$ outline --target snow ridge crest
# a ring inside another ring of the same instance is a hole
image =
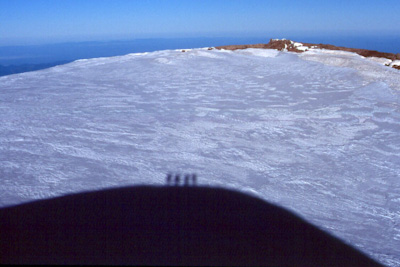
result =
[[[379,58],[382,64],[400,70],[400,53],[395,54],[391,53],[380,52],[373,50],[343,47],[325,44],[301,43],[286,39],[270,39],[269,43],[265,44],[259,44],[237,45],[219,46],[215,49],[233,50],[251,48],[274,49],[280,51],[287,51],[291,52],[302,53],[308,51],[317,49],[334,50],[350,52],[356,53],[361,56],[366,57],[375,58]]]

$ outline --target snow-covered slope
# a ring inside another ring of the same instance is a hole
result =
[[[364,58],[377,62],[385,66],[388,66],[396,69],[400,69],[400,54],[397,54],[364,49],[343,47],[327,44],[320,44],[304,43],[296,42],[291,40],[283,39],[270,39],[270,42],[266,44],[261,43],[259,44],[237,45],[231,45],[215,47],[218,49],[233,50],[251,48],[274,49],[280,51],[302,53],[308,51],[314,51],[332,53],[336,54],[346,52],[357,54]]]
[[[300,54],[271,50],[251,49],[230,51],[221,50],[194,49],[135,54],[117,57],[83,60],[41,71],[0,77],[0,206],[8,206],[36,199],[114,186],[138,184],[163,184],[167,172],[197,173],[201,184],[234,188],[254,194],[295,211],[306,219],[352,244],[382,262],[392,266],[400,266],[400,72],[349,52],[314,50]]]

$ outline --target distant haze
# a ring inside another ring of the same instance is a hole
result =
[[[119,0],[107,1],[87,0],[83,1],[77,0],[62,1],[58,0],[15,0],[11,1],[0,0],[1,36],[0,45],[15,45],[42,44],[60,42],[80,42],[84,41],[147,38],[187,38],[203,36],[212,37],[227,37],[238,36],[242,37],[283,34],[290,35],[365,35],[386,36],[399,36],[400,22],[399,18],[400,2],[396,0],[376,1],[371,0],[333,1],[316,1],[312,0],[294,1],[285,0],[277,1],[255,0],[207,0],[199,1],[159,0],[137,1]]]
[[[322,35],[316,36],[275,34],[277,35],[270,35],[251,37],[208,37],[186,38],[155,38],[124,40],[81,42],[76,42],[36,45],[20,46],[0,46],[0,65],[45,64],[63,61],[70,61],[81,59],[116,56],[140,52],[149,52],[168,49],[179,49],[209,47],[224,45],[243,44],[268,43],[270,38],[288,38],[296,41],[318,43],[334,44],[334,45],[375,50],[383,52],[400,53],[400,37],[387,36],[383,37],[371,36],[330,36]]]

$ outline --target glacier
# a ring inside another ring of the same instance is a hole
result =
[[[73,193],[119,186],[143,184],[163,185],[168,172],[197,173],[199,185],[229,188],[252,194],[293,211],[312,223],[331,233],[383,263],[392,266],[400,266],[400,72],[353,53],[340,51],[313,50],[299,54],[266,49],[222,50],[201,48],[181,50],[167,50],[105,58],[82,60],[44,70],[0,77],[0,208],[30,201]]]

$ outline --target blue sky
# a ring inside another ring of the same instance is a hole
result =
[[[74,41],[109,40],[160,37],[190,37],[259,36],[266,35],[270,36],[276,33],[292,33],[313,35],[324,34],[373,34],[400,35],[400,0],[394,0],[379,1],[373,0],[343,0],[327,1],[296,0],[292,1],[284,0],[269,1],[263,0],[143,0],[0,0],[0,45],[43,43]]]

